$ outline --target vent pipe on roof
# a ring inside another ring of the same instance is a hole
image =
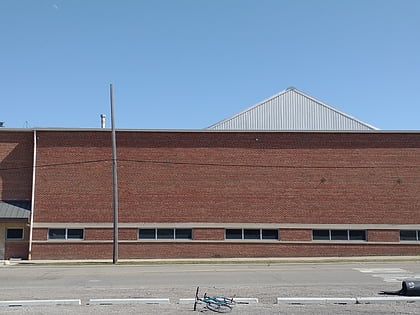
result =
[[[102,114],[100,115],[101,119],[101,128],[106,128],[106,115],[104,114]]]

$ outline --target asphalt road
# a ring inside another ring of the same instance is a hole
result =
[[[180,298],[193,298],[197,286],[210,295],[221,295],[241,297],[254,297],[260,299],[257,305],[238,305],[233,308],[232,314],[348,314],[352,313],[365,314],[419,314],[420,303],[395,302],[382,304],[312,305],[282,305],[276,304],[277,297],[376,297],[381,290],[398,290],[401,286],[401,281],[405,279],[420,279],[420,262],[387,262],[381,263],[365,262],[363,263],[352,263],[244,264],[182,264],[160,265],[116,265],[55,266],[35,265],[17,265],[0,267],[0,301],[14,300],[55,299],[81,299],[82,305],[0,307],[0,313],[13,314],[193,314],[192,305],[177,304]],[[170,298],[171,304],[166,305],[89,305],[90,299],[117,299],[139,298]],[[200,308],[206,314],[214,313]]]

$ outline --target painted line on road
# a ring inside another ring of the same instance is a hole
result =
[[[384,282],[400,282],[407,279],[414,278],[419,278],[419,274],[414,274],[411,272],[404,269],[398,268],[352,268],[362,273],[368,274],[374,277],[381,278],[382,278]]]
[[[0,301],[0,306],[7,306],[11,307],[22,306],[32,306],[53,305],[81,305],[81,300],[79,299],[70,299],[68,300],[26,300],[4,301]]]
[[[169,298],[136,298],[134,299],[90,299],[89,304],[92,305],[105,305],[124,304],[170,304],[170,302]]]

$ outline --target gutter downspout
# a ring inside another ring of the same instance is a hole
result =
[[[37,135],[36,130],[34,130],[33,145],[33,160],[32,181],[31,203],[30,225],[29,242],[29,245],[28,260],[32,260],[32,250],[33,232],[34,214],[35,194],[35,190],[36,168],[37,146]]]

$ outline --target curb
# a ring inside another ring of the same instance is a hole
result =
[[[392,296],[390,297],[366,297],[348,298],[326,297],[306,297],[284,298],[278,297],[276,302],[279,304],[289,304],[293,305],[310,304],[379,304],[403,302],[409,303],[420,302],[420,296]],[[0,307],[36,306],[55,305],[81,305],[81,299],[67,299],[65,300],[22,300],[0,301]],[[133,299],[89,299],[89,305],[104,305],[127,304],[171,304],[169,298],[137,298]],[[234,298],[234,300],[240,304],[255,304],[259,303],[258,298]],[[193,304],[196,300],[193,298],[179,298],[179,304]]]
[[[356,304],[358,299],[354,298],[336,298],[324,297],[326,298],[318,297],[313,297],[291,298],[282,298],[278,297],[277,300],[277,304]]]
[[[312,297],[286,298],[277,297],[277,304],[292,304],[296,305],[303,304],[380,304],[400,302],[406,302],[411,303],[416,302],[420,302],[420,296],[406,297],[408,296],[394,296],[392,297],[366,297],[348,298]]]
[[[237,302],[239,304],[255,304],[259,303],[259,302],[258,298],[233,298],[233,301]],[[179,304],[193,304],[195,301],[195,299],[193,298],[180,298],[179,300]]]
[[[360,304],[377,304],[393,302],[420,302],[420,297],[418,296],[408,297],[410,296],[393,296],[389,297],[358,297],[357,299],[357,303]]]
[[[51,305],[81,305],[81,300],[79,299],[72,299],[68,300],[27,300],[5,301],[0,301],[0,306],[16,307],[17,306],[30,306]]]
[[[89,302],[90,305],[105,305],[124,304],[170,304],[170,302],[169,298],[139,298],[137,299],[90,299]]]

